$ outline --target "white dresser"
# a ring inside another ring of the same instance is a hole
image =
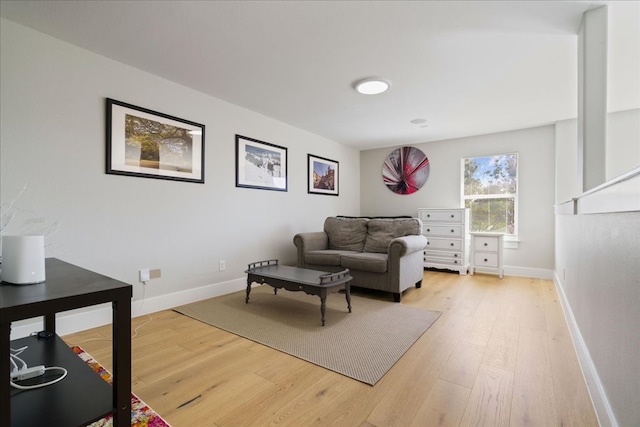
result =
[[[469,223],[469,209],[462,208],[442,209],[420,208],[418,212],[418,217],[423,223],[422,233],[428,240],[427,246],[424,252],[424,267],[454,270],[463,276],[467,273],[469,266],[469,243],[468,239]]]
[[[472,232],[471,235],[471,264],[470,273],[472,276],[477,268],[497,273],[501,279],[503,276],[503,233]]]

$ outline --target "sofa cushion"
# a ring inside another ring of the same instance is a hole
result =
[[[387,253],[389,244],[394,238],[412,235],[417,235],[421,233],[422,224],[420,220],[415,217],[410,219],[373,219],[368,222],[367,227],[367,234],[363,250],[364,252],[383,253]]]
[[[361,216],[357,217],[353,216],[338,215],[335,217],[340,218],[350,218],[352,219],[356,218],[375,219],[405,219],[414,218],[411,216],[406,215],[396,216],[373,216],[375,217],[367,216]]]
[[[368,220],[363,218],[362,219],[354,218],[344,218],[328,217],[325,221],[324,226],[324,230],[327,234],[329,243],[329,249],[337,250],[362,251],[364,246],[367,235],[367,226]]]
[[[387,272],[388,266],[388,255],[379,253],[363,253],[351,253],[342,255],[341,262],[341,267],[348,268],[351,270],[365,271],[377,273],[383,273]]]
[[[358,252],[349,251],[333,250],[312,250],[314,251],[309,251],[305,254],[304,259],[305,264],[318,265],[328,265],[341,266],[341,257],[345,255],[353,253],[357,254]]]

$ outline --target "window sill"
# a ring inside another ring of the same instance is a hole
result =
[[[518,249],[520,241],[517,236],[505,236],[503,240],[503,245],[505,249]]]

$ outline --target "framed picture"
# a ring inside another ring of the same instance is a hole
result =
[[[200,183],[204,183],[204,150],[205,126],[200,124],[107,98],[106,103],[106,174],[112,174]]]
[[[287,164],[287,148],[279,146],[236,134],[236,187],[241,187],[279,191],[288,191]]]
[[[313,194],[320,194],[338,196],[339,194],[339,165],[337,161],[332,160],[308,154],[308,193]]]

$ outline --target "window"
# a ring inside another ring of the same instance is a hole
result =
[[[463,198],[464,206],[470,209],[470,232],[501,232],[513,236],[517,235],[517,216],[518,194],[517,190],[518,168],[518,155],[513,153],[487,156],[464,158],[462,166],[463,172]]]

